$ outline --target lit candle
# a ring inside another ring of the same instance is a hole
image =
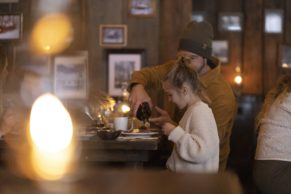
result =
[[[74,142],[74,135],[71,117],[59,99],[50,94],[44,94],[37,99],[34,103],[31,110],[29,134],[30,134],[31,155],[30,159],[31,161],[32,169],[37,177],[44,180],[56,180],[62,178],[69,171],[72,164],[75,145]]]

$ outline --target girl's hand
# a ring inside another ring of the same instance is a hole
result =
[[[168,122],[167,122],[162,126],[162,130],[164,134],[168,136],[175,128],[176,126]]]
[[[170,117],[167,111],[164,110],[156,106],[155,107],[155,108],[160,115],[160,116],[153,118],[151,118],[148,120],[158,126],[161,126],[162,127],[166,122],[173,123],[173,122]]]

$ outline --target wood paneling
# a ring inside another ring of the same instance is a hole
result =
[[[192,6],[192,0],[175,1],[177,0],[161,0],[160,12],[160,48],[159,50],[160,62],[164,62],[169,59],[175,57],[177,51],[179,38],[183,30],[191,18]]]
[[[263,66],[262,61],[262,42],[263,20],[263,8],[262,6],[263,0],[245,0],[244,11],[245,9],[244,25],[243,50],[243,80],[244,78],[243,85],[243,92],[246,94],[262,94],[262,80],[263,82],[262,73]]]
[[[275,34],[264,33],[263,44],[263,53],[262,51],[263,59],[263,92],[264,94],[271,89],[274,85],[280,74],[280,69],[279,60],[278,55],[279,57],[279,49],[283,39],[283,33]],[[269,9],[284,9],[285,4],[285,0],[265,0],[264,3],[264,10]]]
[[[154,65],[158,63],[159,49],[159,1],[157,1],[157,13],[151,17],[142,17],[130,16],[128,13],[128,0],[116,0],[104,1],[88,0],[87,6],[88,14],[88,36],[87,40],[90,59],[90,71],[91,88],[96,89],[100,89],[107,92],[108,72],[107,58],[106,53],[108,48],[99,46],[99,28],[100,24],[125,24],[128,28],[128,35],[127,33],[128,43],[124,49],[132,48],[143,49],[146,51],[146,65]],[[123,48],[115,48],[119,50]]]

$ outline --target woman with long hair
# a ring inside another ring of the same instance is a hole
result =
[[[258,114],[256,122],[257,135],[257,144],[255,156],[254,171],[254,182],[260,194],[291,194],[291,186],[290,182],[291,178],[291,75],[283,75],[278,81],[274,88],[270,90],[266,96],[261,112]]]

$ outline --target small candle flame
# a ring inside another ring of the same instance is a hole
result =
[[[32,107],[31,115],[30,120],[30,132],[32,152],[31,153],[31,159],[32,167],[35,172],[39,178],[47,180],[55,180],[60,178],[64,176],[69,169],[73,154],[74,149],[73,136],[73,128],[71,119],[69,114],[61,102],[58,98],[50,94],[44,94],[37,99],[34,103]]]

